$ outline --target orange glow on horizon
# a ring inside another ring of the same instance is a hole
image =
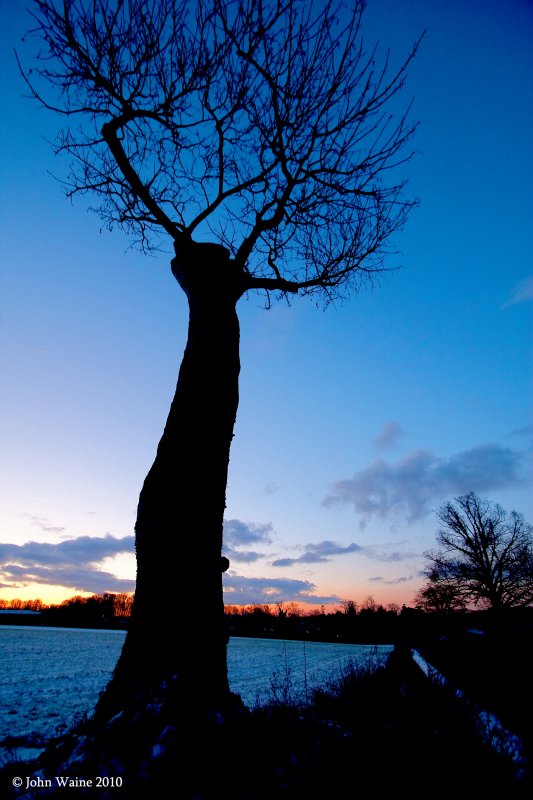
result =
[[[345,587],[331,590],[331,595],[336,595],[345,600],[354,600],[359,609],[367,597],[372,596],[377,606],[382,605],[385,609],[391,604],[411,606],[419,586],[400,587],[396,586],[379,586],[373,587],[367,583],[364,587],[360,585],[355,589],[344,591]],[[40,599],[46,605],[57,605],[75,596],[89,597],[94,596],[95,592],[82,591],[75,588],[58,585],[41,584],[34,582],[17,587],[0,587],[0,599],[8,601],[18,599],[24,601]],[[287,607],[294,603],[302,613],[319,612],[323,608],[326,613],[334,613],[342,608],[340,601],[321,604],[297,599],[293,601],[283,601],[282,606]],[[261,600],[238,604],[233,603],[228,599],[224,606],[238,609],[254,606],[267,606],[275,613],[278,607],[276,602]]]
[[[4,587],[0,589],[0,599],[11,601],[10,600],[18,599],[24,601],[40,599],[46,605],[57,605],[74,596],[90,597],[95,593],[80,591],[71,587],[66,587],[58,585],[53,585],[33,583],[17,587]]]

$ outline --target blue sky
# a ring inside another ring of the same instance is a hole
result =
[[[369,42],[379,39],[399,61],[425,27],[428,32],[410,72],[404,101],[414,98],[413,114],[421,123],[414,142],[419,154],[406,168],[411,192],[421,203],[394,242],[399,253],[388,266],[403,266],[346,302],[323,311],[304,299],[262,310],[260,298],[251,296],[240,302],[242,333],[241,402],[231,458],[225,539],[232,566],[225,579],[227,602],[293,600],[321,605],[372,594],[378,602],[410,602],[419,586],[424,551],[435,545],[435,509],[446,500],[472,490],[533,520],[531,484],[531,302],[533,298],[533,105],[533,6],[525,0],[369,0],[365,25]],[[27,25],[22,5],[1,0],[1,231],[2,509],[0,513],[0,597],[63,598],[79,592],[120,591],[133,589],[132,536],[138,492],[153,458],[173,392],[186,335],[186,307],[164,253],[148,258],[131,249],[122,232],[107,233],[85,202],[68,203],[57,180],[66,171],[45,140],[53,138],[59,121],[27,100],[12,53]]]

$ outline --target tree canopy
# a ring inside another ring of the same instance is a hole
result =
[[[437,513],[441,526],[436,537],[441,549],[426,553],[429,563],[426,574],[429,582],[419,599],[433,601],[436,595],[439,603],[446,599],[448,609],[460,607],[468,603],[499,609],[533,604],[533,527],[525,522],[523,516],[512,510],[509,514],[500,506],[479,498],[475,493],[471,492],[441,506]]]
[[[341,2],[310,0],[95,0],[36,0],[34,33],[42,43],[35,69],[22,72],[33,94],[42,104],[67,118],[55,148],[71,157],[71,168],[65,182],[69,196],[88,193],[98,198],[96,209],[107,225],[124,227],[144,250],[157,246],[164,231],[181,247],[194,236],[226,246],[243,276],[245,288],[321,294],[327,300],[359,285],[363,278],[382,268],[391,234],[402,227],[415,201],[404,198],[405,180],[395,169],[413,155],[406,147],[417,125],[408,119],[409,107],[394,116],[390,100],[404,87],[407,68],[419,45],[394,69],[387,53],[380,59],[377,46],[367,48],[360,28],[365,2],[357,0],[346,9]]]

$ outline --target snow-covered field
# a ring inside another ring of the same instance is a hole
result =
[[[360,645],[260,639],[231,638],[228,647],[228,674],[232,689],[239,694],[248,706],[266,703],[273,698],[273,688],[281,700],[286,689],[293,699],[305,700],[312,690],[330,679],[339,678],[343,667],[351,662],[360,666],[368,665],[375,666],[385,661],[393,647],[388,645]]]
[[[97,631],[77,629],[1,626],[0,631],[0,661],[2,665],[0,676],[0,745],[9,736],[30,743],[41,744],[51,737],[61,732],[91,710],[113,671],[125,637],[124,631]]]
[[[17,746],[41,746],[51,737],[60,733],[93,709],[116,664],[125,636],[122,631],[6,626],[0,626],[0,761],[10,756],[1,747],[10,742]],[[231,686],[249,706],[271,700],[273,687],[280,698],[287,689],[292,696],[304,699],[307,691],[340,673],[343,665],[350,661],[359,664],[384,660],[393,647],[387,646],[352,645],[238,638],[231,638],[228,648],[228,667]]]

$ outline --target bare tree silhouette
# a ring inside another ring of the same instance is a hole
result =
[[[498,610],[514,607],[527,606],[533,604],[533,527],[525,522],[523,516],[514,511],[508,513],[502,508],[478,497],[473,491],[442,506],[436,513],[441,525],[437,535],[439,550],[426,553],[429,563],[426,573],[429,581],[422,593],[427,597],[446,596],[453,602],[452,608],[469,603]]]
[[[229,455],[238,403],[239,339],[237,300],[250,291],[263,292],[266,305],[284,295],[315,295],[325,303],[354,292],[384,266],[392,234],[401,229],[415,201],[404,198],[403,164],[413,155],[407,146],[417,125],[409,120],[409,107],[397,113],[394,98],[402,88],[419,42],[395,70],[387,54],[380,60],[377,46],[368,49],[362,35],[363,0],[351,3],[272,0],[34,0],[33,14],[40,49],[33,69],[20,68],[35,99],[65,119],[55,149],[72,157],[65,183],[68,196],[88,194],[99,199],[98,212],[107,225],[123,227],[144,251],[173,242],[172,273],[189,301],[188,340],[166,426],[140,495],[136,528],[137,584],[130,631],[108,695],[117,707],[143,688],[179,676],[184,694],[209,708],[220,707],[228,693],[222,595],[222,537]],[[201,623],[175,617],[175,592],[194,598]]]

